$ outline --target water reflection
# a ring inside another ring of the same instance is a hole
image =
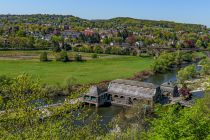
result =
[[[173,71],[163,74],[156,74],[152,76],[145,80],[145,82],[154,83],[152,84],[160,85],[166,82],[171,81],[175,81],[178,79],[176,77],[177,71]]]

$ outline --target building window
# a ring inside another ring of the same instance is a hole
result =
[[[137,99],[135,98],[132,100],[135,102],[137,102]]]
[[[92,101],[96,101],[96,97],[93,97],[92,95],[91,99]]]
[[[84,98],[86,99],[84,100],[90,100],[91,98],[91,97],[86,95]]]
[[[118,98],[118,95],[114,95],[114,98]]]

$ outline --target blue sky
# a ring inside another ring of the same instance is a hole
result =
[[[167,20],[188,23],[195,23],[207,25],[210,28],[210,0],[0,0],[0,14],[35,14],[39,13],[56,14],[64,14],[69,15],[67,14],[78,16],[83,18],[92,19],[104,19],[116,17],[132,17],[142,19],[163,20]]]

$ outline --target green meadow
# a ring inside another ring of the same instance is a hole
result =
[[[49,62],[39,62],[38,59],[16,60],[10,60],[4,59],[0,59],[0,75],[16,76],[22,73],[26,73],[31,75],[40,79],[41,83],[52,84],[65,84],[66,80],[70,78],[76,79],[79,84],[97,83],[106,80],[112,80],[118,78],[127,78],[133,76],[134,74],[143,70],[149,69],[151,64],[152,64],[153,60],[152,58],[145,58],[129,56],[114,56],[110,55],[110,56],[103,57],[96,59],[89,59],[83,62],[68,62],[66,63],[53,61]],[[9,53],[14,55],[14,53]]]

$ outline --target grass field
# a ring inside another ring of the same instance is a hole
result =
[[[0,75],[16,76],[22,73],[27,73],[40,79],[42,83],[53,84],[59,83],[60,84],[64,84],[68,78],[73,77],[81,84],[94,83],[99,82],[105,80],[110,80],[118,78],[126,78],[131,76],[137,72],[144,70],[149,68],[154,59],[150,58],[144,58],[128,56],[124,56],[112,57],[111,56],[102,59],[90,60],[83,62],[73,62],[65,63],[53,61],[51,62],[42,62],[31,60],[0,60]]]
[[[23,51],[19,50],[21,51],[0,51],[0,60],[32,60],[36,61],[39,60],[39,55],[40,57],[41,52],[43,52],[43,50],[29,51]],[[101,54],[97,55],[102,59],[103,58],[107,58],[120,57],[122,56],[116,55]],[[83,59],[88,60],[92,59],[91,56],[93,54],[89,53],[85,53],[81,52],[80,53],[83,57]],[[56,53],[51,51],[46,51],[48,55],[48,57],[50,60],[54,60],[55,58]],[[79,52],[68,52],[68,56],[72,59],[74,59],[74,55],[78,53]]]

